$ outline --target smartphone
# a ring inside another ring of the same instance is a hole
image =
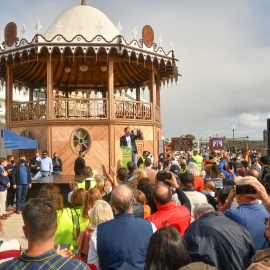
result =
[[[222,190],[222,194],[224,195],[228,195],[230,193],[231,189],[233,189],[234,186],[227,185],[229,186],[223,186]]]
[[[157,175],[157,182],[160,183],[170,186],[171,186],[171,184],[164,180],[167,180],[165,179],[171,180],[171,173],[163,172],[158,172]]]
[[[166,179],[170,180],[171,178],[171,173],[163,172],[158,172],[157,175],[157,181],[165,181]]]
[[[236,188],[236,194],[256,194],[257,192],[252,186],[248,185],[237,185]]]
[[[85,180],[85,190],[88,190],[90,187],[90,181],[92,180]]]
[[[229,169],[232,170],[233,166],[233,162],[231,161],[230,160],[228,166],[229,164]]]

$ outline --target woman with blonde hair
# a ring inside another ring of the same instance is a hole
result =
[[[193,189],[197,190],[199,192],[203,192],[204,186],[204,181],[200,174],[200,171],[197,164],[194,162],[189,162],[188,166],[187,167],[187,172],[191,173],[193,175],[194,179],[194,184]]]
[[[89,222],[89,211],[94,207],[94,203],[98,200],[100,200],[102,199],[100,191],[96,188],[90,188],[87,192],[85,196],[84,203],[83,201],[82,211],[80,215],[78,215],[76,223],[76,237],[78,238],[80,231],[84,230],[87,226]]]
[[[89,216],[89,223],[86,229],[82,230],[79,235],[77,243],[80,248],[80,253],[81,259],[79,256],[79,260],[80,259],[87,262],[88,252],[89,251],[91,234],[96,228],[98,225],[102,223],[110,220],[114,218],[112,210],[109,204],[106,202],[102,200],[97,200],[95,203],[93,208]]]

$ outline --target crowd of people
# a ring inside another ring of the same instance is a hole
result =
[[[22,211],[24,224],[23,231],[28,240],[28,249],[20,255],[20,248],[15,240],[9,243],[2,241],[0,248],[0,269],[130,269],[172,270],[181,269],[245,269],[253,270],[270,268],[270,218],[270,201],[269,197],[270,185],[270,172],[267,158],[258,151],[250,151],[248,156],[244,157],[238,151],[213,151],[202,149],[196,151],[160,154],[158,161],[154,165],[152,157],[148,151],[144,151],[137,164],[133,161],[128,162],[127,168],[108,168],[101,164],[102,174],[94,173],[91,167],[85,165],[82,151],[75,165],[75,173],[80,173],[83,179],[82,183],[70,183],[69,201],[72,207],[64,206],[63,197],[58,186],[51,184],[44,185],[40,190],[37,197],[26,202],[24,196],[18,196],[18,186],[23,192],[23,185],[31,188],[31,177],[36,179],[48,172],[39,162],[35,168],[40,170],[28,178],[31,166],[25,165],[25,158],[21,157],[20,162],[14,166],[10,176],[8,169],[12,159],[0,159],[2,178],[0,185],[0,194],[1,198],[0,211],[5,219],[5,200],[7,187],[16,185],[16,211]],[[45,151],[41,160],[47,159]],[[4,233],[0,224],[0,236]],[[14,251],[8,256],[8,250]],[[24,174],[27,181],[23,182]],[[50,166],[50,161],[44,163]]]

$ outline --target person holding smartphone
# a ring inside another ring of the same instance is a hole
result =
[[[229,207],[236,198],[239,207],[235,209],[228,209],[224,212],[225,216],[236,222],[246,228],[250,233],[253,237],[255,249],[260,250],[264,249],[268,247],[268,242],[265,236],[265,226],[264,219],[270,216],[269,214],[264,206],[258,202],[254,195],[257,191],[249,184],[254,183],[260,183],[255,177],[249,176],[243,177],[239,176],[234,179],[236,185],[230,192],[228,197],[224,205],[224,209]]]

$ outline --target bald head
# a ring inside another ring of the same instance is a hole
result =
[[[133,192],[129,186],[127,185],[120,185],[116,187],[115,187],[112,192],[111,199],[112,206],[113,206],[118,214],[131,212],[132,208],[133,200],[134,196]]]
[[[170,189],[169,186],[161,184],[159,184],[155,186],[153,193],[154,198],[157,204],[162,205],[166,204],[172,200],[172,194]]]

